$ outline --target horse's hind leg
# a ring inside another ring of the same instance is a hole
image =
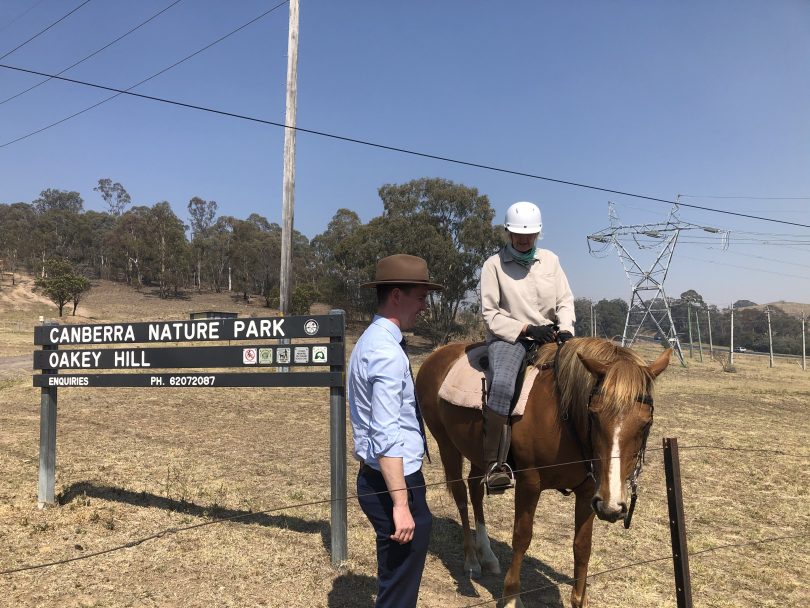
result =
[[[452,495],[460,516],[463,533],[464,570],[470,577],[477,578],[481,577],[481,568],[476,551],[474,538],[469,519],[467,493],[462,476],[463,462],[463,455],[453,447],[448,436],[441,439],[437,436],[437,430],[432,431],[440,446],[440,454],[444,469],[448,487]]]
[[[594,513],[591,507],[591,498],[594,492],[593,481],[589,478],[589,482],[576,489],[575,532],[573,547],[574,557],[574,582],[571,594],[571,602],[572,608],[588,608],[588,599],[586,587],[588,567],[591,551]]]
[[[491,548],[490,541],[486,528],[483,503],[485,488],[482,482],[484,473],[482,469],[472,464],[468,477],[468,485],[475,522],[475,543],[482,570],[485,574],[499,574],[501,570],[498,560]]]

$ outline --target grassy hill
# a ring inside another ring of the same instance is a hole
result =
[[[82,300],[74,317],[71,303],[67,305],[61,321],[67,323],[79,323],[112,321],[167,320],[187,320],[191,312],[210,310],[236,312],[240,316],[272,316],[278,314],[278,310],[265,307],[263,299],[253,298],[247,303],[239,293],[223,293],[187,291],[176,298],[160,299],[157,288],[145,288],[138,290],[124,284],[110,281],[100,280],[92,282],[92,289]],[[0,321],[23,321],[36,322],[40,315],[48,319],[58,319],[58,309],[51,301],[35,291],[33,276],[18,276],[14,287],[7,281],[0,285]]]

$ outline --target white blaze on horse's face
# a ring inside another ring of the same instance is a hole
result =
[[[590,432],[597,486],[592,501],[592,506],[597,516],[601,519],[613,522],[625,517],[628,509],[627,482],[633,473],[639,453],[643,446],[645,432],[652,423],[652,406],[646,403],[651,382],[667,367],[671,353],[669,349],[647,368],[647,386],[639,387],[628,403],[620,403],[618,408],[604,408],[605,396],[600,389],[595,390],[589,406]],[[608,366],[601,362],[580,357],[583,364],[596,377],[599,386],[608,372]]]
[[[592,501],[593,509],[599,518],[607,521],[614,522],[624,517],[628,510],[627,481],[633,473],[637,456],[642,447],[645,428],[652,422],[650,406],[640,402],[631,404],[618,415],[608,416],[599,406],[601,399],[596,395],[591,404],[591,434],[594,453],[593,457],[596,461],[594,466],[598,485]]]

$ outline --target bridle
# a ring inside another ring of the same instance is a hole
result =
[[[630,486],[631,494],[631,501],[623,521],[626,530],[630,527],[637,499],[638,479],[641,473],[645,459],[645,455],[648,438],[653,421],[654,407],[654,400],[648,392],[636,396],[635,401],[650,406],[650,421],[643,427],[641,446],[636,457],[636,461],[633,471],[625,481]],[[581,441],[580,436],[570,416],[566,412],[564,419],[569,427],[569,431],[578,443],[582,457],[586,464],[586,480],[589,476],[596,483],[593,467],[593,459],[590,451],[592,444],[592,419],[594,412],[589,408],[594,397],[601,394],[603,378],[599,377],[595,383],[589,396],[588,407],[589,411],[585,444]],[[553,365],[554,373],[555,389],[559,400],[561,396],[559,389],[557,374],[560,352],[564,343],[558,343]]]

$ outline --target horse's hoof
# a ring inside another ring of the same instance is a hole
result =
[[[499,562],[495,559],[493,560],[487,560],[481,562],[482,569],[484,573],[492,575],[501,573]]]
[[[480,566],[469,567],[465,566],[465,574],[471,579],[480,579],[482,576],[482,570]]]
[[[576,594],[576,590],[572,588],[571,599],[571,604],[572,608],[588,608],[589,604],[589,597],[587,591],[580,597]]]

